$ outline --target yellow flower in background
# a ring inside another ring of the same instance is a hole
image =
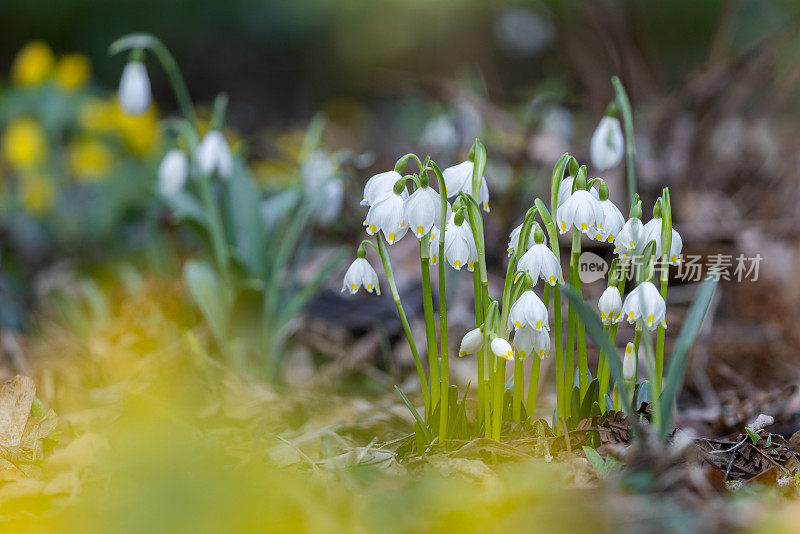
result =
[[[14,120],[8,125],[3,135],[2,148],[3,155],[10,165],[16,168],[31,168],[40,162],[45,156],[47,152],[47,141],[43,130],[35,120],[27,117],[23,117]]]
[[[42,41],[33,41],[24,46],[15,58],[11,68],[11,78],[14,83],[22,85],[36,85],[46,80],[51,74],[54,66],[55,60],[53,53],[48,44]]]
[[[82,54],[73,53],[65,55],[57,62],[55,73],[55,78],[58,85],[63,89],[69,91],[73,91],[81,88],[87,84],[91,74],[91,64],[88,58]]]
[[[145,155],[151,152],[156,145],[159,138],[159,131],[158,116],[155,106],[151,105],[149,109],[141,115],[135,116],[127,115],[115,102],[115,124],[125,143],[129,150],[135,154],[141,156]]]
[[[70,168],[78,181],[97,181],[105,177],[112,166],[113,160],[113,154],[111,150],[101,142],[95,139],[83,139],[72,144],[69,149],[69,156]]]
[[[89,133],[106,133],[114,130],[117,116],[116,105],[114,101],[97,98],[90,98],[81,108],[78,115],[78,121],[82,129]]]
[[[52,207],[56,198],[56,187],[52,180],[42,175],[34,173],[35,174],[23,174],[20,178],[18,188],[18,194],[19,200],[24,209],[33,215],[40,216],[47,214]]]

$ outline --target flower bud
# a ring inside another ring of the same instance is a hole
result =
[[[158,184],[159,192],[165,196],[170,196],[174,195],[182,190],[187,180],[188,172],[188,159],[186,155],[182,150],[176,148],[169,151],[165,156],[159,166],[158,171]]]
[[[483,334],[480,328],[476,328],[466,333],[461,342],[459,352],[459,356],[476,353],[483,347]]]
[[[621,312],[622,308],[622,302],[618,288],[614,286],[610,286],[604,291],[599,300],[598,306],[601,313],[601,319],[604,324],[612,324],[621,320],[622,316]]]
[[[120,81],[118,92],[119,105],[125,113],[136,116],[145,113],[150,106],[151,100],[151,90],[149,78],[144,64],[140,61],[130,61],[124,68]]]
[[[514,358],[513,351],[511,344],[506,340],[499,337],[495,337],[491,342],[490,346],[493,354],[498,357],[510,360]]]
[[[636,360],[637,356],[634,350],[634,343],[629,342],[626,347],[623,362],[623,378],[628,381],[635,379],[635,374]]]

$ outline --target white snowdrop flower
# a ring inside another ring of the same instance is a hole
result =
[[[637,354],[634,349],[634,344],[630,341],[626,346],[623,361],[623,376],[624,380],[629,381],[635,378]]]
[[[435,225],[431,230],[429,235],[430,247],[430,264],[435,266],[438,262],[438,254],[439,246],[438,248],[440,231]]]
[[[461,342],[459,352],[459,356],[463,356],[476,353],[483,347],[483,333],[480,328],[476,328],[466,333]]]
[[[509,312],[507,330],[515,329],[519,329],[525,325],[538,331],[545,330],[549,330],[548,321],[548,311],[542,300],[531,290],[523,292],[511,308]]]
[[[433,226],[441,227],[441,201],[439,193],[428,186],[421,186],[408,197],[404,203],[404,219],[409,226],[412,232],[419,238],[429,234]]]
[[[663,218],[655,218],[643,225],[643,233],[642,248],[647,245],[650,241],[655,241],[655,253],[656,257],[660,258],[662,254],[662,248],[661,244],[662,238]],[[669,260],[672,265],[678,265],[680,261],[680,257],[682,250],[682,239],[677,231],[673,227],[670,248]]]
[[[600,121],[592,137],[590,145],[590,153],[592,162],[598,171],[603,171],[616,166],[621,162],[624,152],[624,141],[621,126],[618,119],[610,116],[604,116]]]
[[[539,243],[532,246],[519,260],[517,266],[518,270],[525,271],[533,278],[534,285],[539,278],[553,286],[560,282],[563,282],[563,276],[560,261],[549,247],[543,243]]]
[[[174,148],[167,152],[159,166],[158,171],[158,188],[160,193],[164,196],[171,196],[176,194],[182,190],[187,180],[188,174],[188,159],[184,151]]]
[[[658,290],[652,282],[643,282],[636,287],[626,298],[622,308],[622,313],[629,323],[634,324],[641,319],[651,331],[656,329],[660,325],[666,327],[665,317],[666,305]]]
[[[557,209],[556,221],[561,233],[571,230],[573,226],[579,230],[587,234],[602,223],[603,219],[603,210],[598,201],[590,192],[580,189],[574,192],[564,203],[561,207]]]
[[[451,216],[446,227],[444,249],[446,261],[456,270],[460,270],[462,266],[467,266],[469,271],[473,271],[475,262],[477,258],[477,249],[471,229],[468,223],[457,213]],[[461,225],[457,224],[460,219]]]
[[[373,175],[367,182],[364,189],[364,196],[360,203],[362,206],[369,206],[383,198],[385,196],[393,192],[394,185],[403,177],[397,172],[393,170]],[[408,191],[404,188],[401,194],[405,200],[408,196]]]
[[[401,195],[392,191],[387,195],[383,196],[383,198],[371,205],[364,222],[368,234],[373,235],[381,230],[389,245],[393,244],[403,237],[408,230],[408,226],[403,219],[404,213],[404,201]]]
[[[625,224],[625,220],[623,215],[613,202],[608,199],[598,201],[603,212],[603,219],[599,226],[595,228],[596,233],[595,240],[600,241],[607,241],[610,243],[614,243],[620,232]]]
[[[527,326],[524,326],[516,330],[514,337],[513,344],[514,349],[519,353],[521,359],[523,359],[529,354],[535,354],[543,359],[550,355],[550,336],[547,330],[538,331]]]
[[[368,261],[363,257],[357,257],[348,269],[344,277],[343,284],[341,291],[349,290],[351,294],[355,294],[359,287],[364,287],[370,294],[374,289],[377,295],[380,295],[380,288],[377,274]]]
[[[230,178],[233,172],[233,157],[227,142],[223,134],[218,130],[210,130],[203,139],[197,149],[197,159],[200,172],[205,175],[211,175],[215,173],[221,178],[226,179]]]
[[[472,190],[472,177],[474,166],[473,162],[468,160],[456,165],[447,168],[442,172],[445,184],[445,191],[449,199],[462,191],[473,196],[475,196]],[[481,207],[487,212],[489,212],[489,194],[485,176],[481,178],[480,189],[476,200]]]
[[[514,254],[519,245],[519,240],[523,224],[521,224],[513,229],[510,235],[509,243],[507,249],[509,258]],[[533,245],[533,240],[529,238],[526,248],[530,249]]]
[[[572,194],[572,189],[574,181],[574,177],[568,176],[561,181],[559,185],[557,204],[557,208],[561,206]]]
[[[140,61],[129,61],[126,65],[122,73],[118,90],[118,100],[121,108],[126,114],[137,116],[145,113],[150,106],[151,100],[151,89],[150,82],[145,65]]]
[[[598,304],[601,315],[601,319],[603,323],[609,325],[619,322],[622,318],[622,302],[619,290],[614,286],[610,286],[604,291],[599,300]]]
[[[615,240],[615,247],[614,252],[626,257],[640,249],[645,244],[641,242],[644,237],[644,226],[639,218],[633,217],[627,220],[619,232]]]
[[[495,356],[509,360],[514,359],[513,349],[510,343],[506,340],[499,337],[495,337],[491,342],[490,347],[492,352]]]

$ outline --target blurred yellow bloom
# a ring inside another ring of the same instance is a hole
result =
[[[85,139],[76,142],[69,148],[69,160],[72,171],[79,181],[96,181],[105,177],[112,165],[113,161],[113,154],[109,148],[101,142],[95,139]]]
[[[53,53],[48,44],[42,41],[34,41],[27,44],[17,55],[11,67],[11,78],[14,83],[22,85],[33,85],[38,84],[46,80],[51,74],[54,66],[55,60]]]
[[[47,142],[44,132],[37,122],[30,118],[24,117],[13,120],[7,127],[3,135],[2,150],[4,158],[15,168],[29,168],[34,166],[45,157],[47,150]]]
[[[66,55],[61,58],[56,66],[55,76],[57,84],[63,89],[70,91],[82,88],[88,81],[91,74],[91,64],[89,60],[85,55],[76,53]]]
[[[47,214],[50,210],[56,198],[56,188],[54,183],[46,177],[39,174],[25,174],[20,177],[18,193],[20,202],[27,211],[34,215],[41,216]]]
[[[114,130],[117,115],[115,102],[98,98],[91,98],[84,104],[79,112],[78,121],[82,129],[89,133],[106,133]]]
[[[158,115],[153,105],[143,114],[136,116],[127,115],[115,102],[115,124],[125,143],[129,150],[135,154],[142,156],[151,152],[156,145],[159,138],[159,134]]]

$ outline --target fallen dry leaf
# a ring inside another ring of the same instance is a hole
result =
[[[20,444],[26,424],[28,420],[35,393],[35,382],[30,378],[22,375],[18,375],[13,378],[0,384],[0,445],[7,447],[15,447]]]

